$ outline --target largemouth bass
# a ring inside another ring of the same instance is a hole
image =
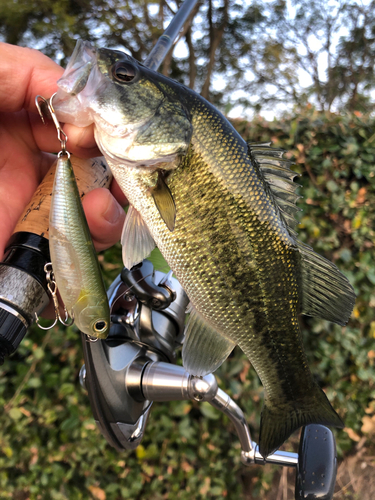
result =
[[[67,155],[62,155],[57,161],[50,211],[49,236],[51,260],[58,289],[65,306],[68,312],[82,332],[96,338],[107,338],[110,324],[110,314],[108,301],[97,257],[85,216],[71,163]]]
[[[184,367],[193,375],[204,375],[218,368],[237,344],[245,352],[261,380],[266,392],[259,441],[260,453],[265,457],[274,451],[300,426],[314,422],[342,428],[342,422],[313,378],[302,346],[298,317],[300,312],[343,324],[347,322],[353,308],[355,297],[352,287],[336,266],[299,241],[295,232],[296,186],[289,162],[283,159],[283,151],[264,145],[248,145],[220,112],[195,92],[170,79],[150,70],[120,51],[94,48],[86,42],[80,41],[59,84],[59,89],[55,104],[60,120],[82,126],[94,123],[96,141],[131,206],[122,237],[127,268],[141,261],[156,244],[189,296],[191,309],[182,355]]]

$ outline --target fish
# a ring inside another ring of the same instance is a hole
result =
[[[226,359],[237,344],[245,353],[266,390],[260,425],[259,450],[263,457],[270,455],[299,427],[313,423],[341,428],[344,424],[312,376],[302,344],[298,315],[302,313],[345,325],[350,316],[355,302],[355,292],[347,279],[334,265],[298,239],[294,215],[298,211],[295,175],[283,151],[268,144],[248,144],[217,109],[193,90],[146,67],[121,51],[93,47],[89,42],[79,42],[72,56],[72,70],[66,70],[59,81],[55,107],[60,120],[82,126],[94,124],[96,141],[117,181],[130,203],[122,238],[125,266],[130,267],[144,259],[156,244],[190,299],[189,314],[182,351],[183,366],[192,375],[203,376],[216,370]],[[79,92],[70,91],[79,87]]]
[[[92,240],[82,205],[72,165],[68,154],[63,154],[57,159],[56,168],[51,200],[49,227],[49,243],[52,266],[58,290],[67,311],[81,331],[91,337],[105,339],[108,335],[110,324],[110,313],[108,300],[96,252]]]

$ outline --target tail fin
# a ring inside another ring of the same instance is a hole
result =
[[[305,399],[300,400],[273,404],[266,400],[262,411],[259,444],[259,449],[260,453],[264,458],[276,451],[293,432],[301,427],[312,423],[341,428],[345,426],[341,419],[334,410],[323,391],[315,384],[312,390],[307,390]]]

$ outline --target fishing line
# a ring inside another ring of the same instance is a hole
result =
[[[115,299],[115,300],[112,304],[110,310],[110,314],[112,314],[113,308],[117,301],[121,299],[122,298],[124,298],[128,291],[136,285],[154,274],[154,272],[153,272],[143,277],[135,283],[128,288],[127,289],[125,292]]]

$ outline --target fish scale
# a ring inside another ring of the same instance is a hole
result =
[[[297,258],[295,246],[291,250],[280,240],[265,234],[267,222],[259,225],[259,219],[248,210],[239,209],[240,200],[227,188],[223,195],[228,197],[227,202],[222,203],[224,181],[213,174],[209,164],[203,160],[201,155],[194,152],[196,142],[193,134],[191,149],[170,181],[169,186],[176,204],[176,225],[173,233],[167,230],[149,196],[142,204],[142,193],[146,191],[142,185],[129,187],[132,176],[142,182],[142,177],[132,169],[125,170],[112,166],[115,177],[128,195],[133,206],[142,213],[160,250],[180,281],[193,304],[223,335],[234,338],[250,359],[269,395],[280,394],[282,379],[278,370],[283,363],[272,363],[272,358],[286,358],[287,354],[274,349],[275,343],[270,340],[279,331],[289,331],[291,339],[297,338],[296,342],[289,342],[287,349],[294,353],[288,370],[295,383],[303,377],[311,385],[312,380],[300,342],[298,322],[291,319],[289,303],[293,301],[293,317],[297,315],[298,296],[295,269],[290,263],[290,254]],[[243,231],[243,244],[239,244],[233,235],[229,220]],[[280,245],[285,246],[280,252],[280,256],[272,260],[269,256]],[[275,302],[266,298],[276,293],[285,295]],[[257,245],[251,245],[245,231],[247,227]],[[247,245],[247,254],[253,258],[249,263],[240,248]],[[258,190],[254,190],[255,205],[259,208]],[[253,319],[263,317],[263,327]],[[305,378],[297,368],[301,366],[306,370]],[[249,339],[248,331],[254,330],[257,334]],[[272,279],[272,274],[279,277],[276,285]],[[201,125],[209,130],[209,120]],[[230,155],[220,157],[223,164]],[[181,219],[181,214],[187,213],[190,217]],[[280,275],[285,275],[285,279],[280,281]],[[291,394],[286,394],[284,399],[289,399]],[[301,393],[309,387],[304,385]],[[247,170],[251,167],[247,159]],[[198,186],[193,191],[191,185]],[[218,131],[214,129],[217,138]],[[205,147],[200,144],[197,148]]]
[[[81,61],[91,60],[93,68],[82,91],[76,97],[63,90],[75,87],[76,74],[68,68],[59,82],[61,121],[88,125],[95,123],[95,138],[121,188],[132,206],[122,238],[126,266],[130,267],[145,258],[155,242],[189,297],[191,306],[182,353],[184,367],[192,374],[201,376],[217,369],[237,344],[244,351],[261,379],[266,393],[261,419],[259,450],[264,457],[273,452],[298,428],[311,422],[339,427],[343,425],[323,392],[313,380],[302,345],[298,316],[300,312],[345,324],[353,308],[355,295],[351,285],[335,266],[298,240],[295,230],[296,192],[295,176],[281,150],[266,144],[248,145],[220,112],[195,92],[145,67],[123,53],[106,49],[95,49],[87,42],[81,42],[74,53],[74,67],[79,67]]]

